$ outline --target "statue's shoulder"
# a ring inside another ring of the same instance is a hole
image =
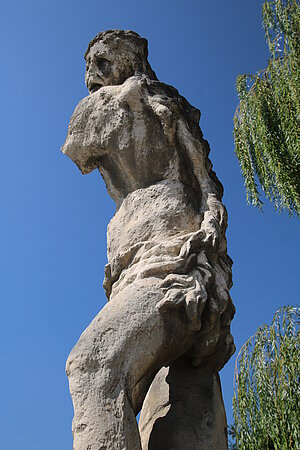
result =
[[[121,86],[122,91],[127,91],[137,90],[144,93],[145,92],[149,95],[165,101],[174,101],[178,103],[183,104],[187,107],[194,108],[183,96],[179,94],[178,90],[172,86],[157,80],[152,79],[144,74],[139,75],[135,75],[128,78]]]

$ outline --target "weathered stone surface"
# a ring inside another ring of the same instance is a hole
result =
[[[223,405],[220,382],[218,374],[205,369],[192,367],[187,357],[182,357],[170,364],[169,368],[163,367],[157,374],[146,396],[139,421],[139,425],[143,449],[156,450],[170,449],[175,450],[227,450],[227,428],[225,410]]]
[[[142,448],[135,419],[156,372],[185,354],[198,373],[205,369],[216,379],[217,374],[235,350],[229,325],[235,311],[228,292],[231,286],[231,261],[227,254],[225,232],[227,224],[227,213],[221,201],[222,187],[215,174],[208,156],[209,146],[202,136],[199,124],[200,112],[193,107],[172,87],[158,81],[147,60],[147,42],[133,32],[116,30],[101,33],[92,41],[86,54],[87,67],[86,82],[91,95],[81,101],[75,110],[70,121],[67,138],[62,151],[74,161],[84,174],[98,168],[103,177],[109,193],[116,203],[117,210],[108,227],[108,263],[105,269],[104,285],[109,302],[84,332],[68,358],[67,367],[75,413],[73,422],[74,450],[124,449],[133,450]],[[199,389],[203,383],[203,377],[199,377]]]

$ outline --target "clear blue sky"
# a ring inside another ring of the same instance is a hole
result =
[[[70,117],[78,101],[86,95],[83,54],[90,39],[99,31],[111,28],[133,29],[149,40],[149,59],[160,80],[173,85],[202,112],[201,127],[211,146],[211,157],[216,171],[225,188],[224,200],[229,212],[228,247],[233,261],[234,284],[232,294],[237,310],[232,329],[238,349],[260,324],[270,321],[276,308],[285,304],[296,304],[299,288],[299,221],[276,213],[266,204],[264,215],[245,204],[245,193],[238,163],[233,151],[232,120],[237,103],[234,80],[239,73],[257,71],[265,66],[268,54],[261,27],[260,9],[262,0],[171,0],[104,0],[51,0],[3,0],[0,10],[0,23],[2,66],[0,74],[1,98],[1,253],[1,371],[0,448],[4,450],[67,450],[72,448],[71,423],[73,412],[64,367],[67,356],[80,334],[106,302],[101,284],[106,256],[106,227],[115,209],[97,172],[83,177],[71,161],[60,153]],[[230,423],[234,356],[221,374],[225,403]]]

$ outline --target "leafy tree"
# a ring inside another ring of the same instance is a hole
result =
[[[265,325],[259,328],[255,335],[246,342],[239,353],[236,364],[234,386],[235,390],[233,402],[234,424],[228,432],[234,439],[231,448],[241,450],[300,450],[300,425],[299,421],[300,401],[300,386],[299,382],[300,368],[299,348],[300,340],[300,307],[286,307],[277,311],[270,326]]]
[[[262,203],[258,189],[258,183],[277,210],[287,209],[291,215],[300,215],[300,151],[299,147],[300,93],[300,15],[299,0],[277,0],[275,1],[265,1],[262,6],[263,28],[270,53],[270,57],[267,67],[254,75],[240,75],[237,79],[237,88],[239,99],[239,104],[234,117],[234,131],[235,151],[239,160],[246,187],[247,201],[261,208]]]

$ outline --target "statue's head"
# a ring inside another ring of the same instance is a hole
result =
[[[122,84],[128,78],[135,75],[145,74],[152,79],[157,79],[155,74],[147,60],[148,53],[147,44],[147,40],[142,38],[135,32],[128,30],[108,30],[108,31],[98,33],[89,44],[88,48],[85,54],[86,68],[85,82],[90,93],[93,93],[103,86],[116,85]]]

